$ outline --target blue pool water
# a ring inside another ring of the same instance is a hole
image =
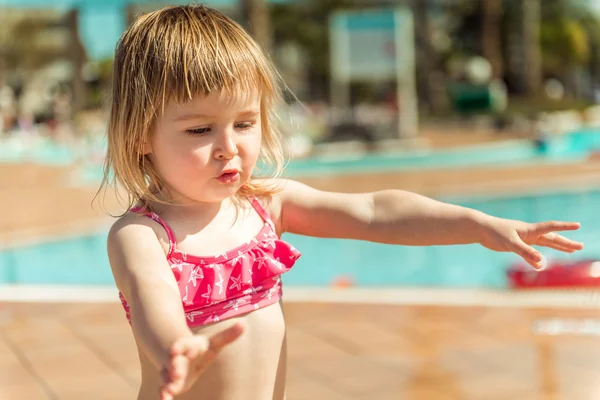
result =
[[[285,235],[303,254],[296,267],[285,276],[286,284],[327,285],[339,276],[349,276],[361,285],[419,285],[461,287],[501,287],[505,284],[504,269],[516,259],[513,255],[493,253],[476,245],[469,246],[413,248],[343,240],[309,238],[293,235]],[[592,151],[600,149],[600,130],[580,130],[553,141],[545,154],[540,154],[531,143],[520,141],[452,151],[394,153],[386,155],[369,155],[358,160],[346,159],[322,159],[296,160],[289,165],[287,171],[290,176],[331,173],[354,173],[417,168],[450,167],[509,163],[538,162],[543,158],[546,162],[583,159]],[[105,233],[74,238],[0,251],[0,283],[113,284],[105,249]],[[587,243],[583,255],[600,256],[600,245],[594,242],[600,232],[600,217],[596,217],[595,205],[600,204],[600,191],[590,191],[585,193],[553,194],[496,199],[460,199],[451,201],[472,207],[497,216],[533,221],[551,219],[577,220],[584,224],[580,232],[573,233],[572,237]],[[44,164],[71,163],[74,155],[66,149],[47,143],[31,152],[0,146],[0,162],[23,162],[22,157]],[[101,175],[92,167],[82,179],[96,182]],[[548,256],[557,255],[549,250]]]
[[[433,151],[413,149],[401,152],[393,152],[381,154],[368,154],[357,159],[339,158],[314,158],[294,160],[286,170],[291,175],[304,175],[331,173],[347,173],[380,172],[388,170],[403,170],[433,168],[464,167],[490,165],[522,164],[542,162],[561,162],[585,159],[591,152],[600,150],[600,130],[593,128],[583,128],[565,135],[553,138],[550,142],[546,151],[541,153],[532,142],[525,140],[517,140],[484,144],[472,147],[443,149]]]
[[[561,162],[585,159],[590,152],[600,150],[600,130],[589,128],[576,131],[553,139],[546,152],[541,153],[531,141],[520,140],[492,143],[458,149],[448,149],[431,151],[414,149],[380,154],[369,154],[355,158],[346,156],[336,157],[317,157],[293,160],[287,165],[286,172],[288,176],[303,176],[333,173],[361,173],[433,168],[446,168],[472,166],[537,163],[538,162]],[[73,150],[47,140],[26,145],[13,141],[0,143],[0,162],[33,162],[45,165],[69,165],[78,160],[94,160],[87,165],[80,167],[78,181],[82,183],[95,184],[101,180],[103,172],[98,158],[100,153],[104,153],[102,141],[90,144],[93,155],[78,154]]]
[[[304,254],[293,269],[283,277],[287,285],[330,285],[335,278],[348,275],[359,285],[373,285],[502,288],[505,284],[505,268],[518,259],[512,254],[491,252],[477,245],[445,247],[404,247],[346,240],[312,238],[286,234],[285,238],[296,246]],[[111,285],[113,281],[105,250],[105,233],[52,242],[27,247],[8,249],[0,252],[0,283]],[[588,191],[576,193],[549,194],[506,198],[453,201],[497,216],[532,221],[559,219],[580,221],[583,225],[581,230],[568,235],[573,238],[585,242],[586,248],[579,256],[600,256],[600,215],[597,211],[600,200],[600,191]],[[559,254],[554,251],[546,251],[546,255],[551,258]]]
[[[284,170],[287,177],[302,176],[309,176],[329,174],[350,174],[434,168],[455,168],[469,166],[486,166],[507,164],[524,164],[534,162],[555,162],[582,159],[585,155],[581,152],[571,150],[569,145],[566,149],[543,155],[538,152],[533,144],[527,141],[513,141],[515,142],[494,143],[473,148],[456,149],[429,151],[402,151],[390,153],[361,155],[356,158],[346,156],[338,157],[316,157],[292,160]],[[80,171],[80,182],[96,183],[102,179],[103,171],[101,167],[97,165],[86,167]],[[58,154],[54,159],[56,164],[62,158]]]

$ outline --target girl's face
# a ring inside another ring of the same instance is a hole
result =
[[[197,97],[184,104],[169,102],[165,107],[163,115],[159,117],[155,129],[151,134],[144,150],[168,187],[171,200],[184,204],[214,202],[219,202],[235,194],[243,184],[247,182],[251,176],[260,152],[261,140],[260,96],[256,95],[248,100],[234,101],[218,92],[214,92],[205,97]]]

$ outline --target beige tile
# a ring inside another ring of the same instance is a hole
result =
[[[354,399],[335,390],[325,381],[304,375],[298,371],[293,369],[288,372],[288,381],[286,391],[286,400],[316,400],[320,399],[333,400],[354,400]]]
[[[465,397],[456,397],[449,392],[445,392],[443,389],[422,387],[415,389],[389,389],[371,393],[368,397],[369,400],[465,400]]]
[[[106,365],[85,347],[77,345],[67,345],[56,348],[32,351],[25,354],[33,365],[37,373],[52,387],[57,390],[68,386],[72,383],[73,377],[77,377],[77,380],[83,380],[88,377],[93,378],[98,375],[113,375],[116,379],[125,383],[122,377],[115,371]]]
[[[306,376],[329,383],[331,388],[345,395],[358,397],[365,396],[370,392],[379,390],[383,387],[396,385],[399,380],[403,380],[406,375],[407,370],[404,364],[395,365],[370,362],[361,357],[346,356],[327,359],[320,359],[318,363],[307,363],[299,367]]]
[[[297,329],[288,329],[287,333],[288,349],[288,356],[290,360],[295,360],[304,361],[316,358],[342,356],[349,354],[342,348],[338,347],[337,343],[331,341],[325,340],[320,336]]]
[[[6,326],[4,332],[13,344],[23,348],[26,352],[47,349],[53,349],[58,347],[67,346],[79,341],[59,320],[54,320],[46,318],[31,318],[31,319],[16,321]]]
[[[600,369],[600,337],[542,337],[533,335],[529,330],[536,318],[561,317],[588,317],[592,314],[576,310],[539,310],[351,305],[331,304],[286,304],[289,353],[288,399],[403,400],[501,400],[509,398],[523,400],[596,400],[600,395],[597,373]],[[4,307],[11,318],[0,323],[3,334],[22,352],[46,385],[59,396],[59,400],[83,398],[93,400],[134,398],[139,382],[139,368],[134,343],[128,325],[123,323],[118,304],[74,305],[21,304]],[[34,376],[30,375],[7,343],[0,341],[0,399],[45,399]]]
[[[71,382],[58,390],[60,400],[100,399],[121,400],[130,400],[136,398],[138,391],[137,387],[133,387],[129,385],[124,384],[122,379],[113,374],[95,374],[97,375],[78,377],[75,379],[71,379]]]
[[[0,385],[0,399],[5,400],[50,400],[46,395],[42,389],[38,386],[34,384],[10,384],[8,385]]]
[[[0,359],[0,387],[11,386],[34,386],[38,384],[34,375],[30,373],[22,363],[15,357],[13,353],[4,353],[2,359]],[[2,399],[1,395],[0,399]]]

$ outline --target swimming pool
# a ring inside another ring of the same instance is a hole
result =
[[[421,149],[402,150],[371,154],[346,155],[342,150],[340,156],[316,156],[304,159],[291,160],[286,169],[286,174],[291,177],[298,176],[308,176],[319,174],[366,173],[429,168],[453,168],[471,166],[560,162],[581,160],[586,158],[590,152],[600,150],[600,128],[585,128],[553,139],[545,152],[541,153],[530,140],[515,140],[487,143],[467,147],[435,150]],[[11,163],[27,161],[47,165],[70,165],[76,162],[80,165],[78,172],[72,176],[73,184],[97,184],[102,178],[101,156],[104,152],[103,139],[99,138],[80,145],[80,150],[74,150],[45,139],[38,138],[27,143],[13,139],[0,141],[0,162]]]
[[[405,247],[336,239],[319,239],[288,234],[284,237],[304,254],[293,269],[283,277],[287,285],[329,286],[339,277],[348,277],[360,286],[420,286],[458,288],[503,288],[506,284],[504,273],[507,266],[518,259],[515,255],[503,253],[494,253],[476,245],[445,247]],[[114,285],[105,250],[105,232],[74,238],[9,249],[0,251],[0,284],[62,284],[85,285]],[[600,200],[600,190],[591,190],[570,193],[543,194],[489,199],[451,200],[456,203],[472,207],[497,216],[532,221],[551,219],[573,220],[582,222],[582,229],[568,236],[586,243],[586,247],[579,256],[600,256],[600,214],[596,211]],[[544,252],[548,258],[559,256],[558,252],[549,250]]]

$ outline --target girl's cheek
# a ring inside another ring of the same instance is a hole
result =
[[[198,165],[205,165],[209,163],[211,155],[207,149],[190,149],[184,157],[181,159],[184,160],[189,164]]]

